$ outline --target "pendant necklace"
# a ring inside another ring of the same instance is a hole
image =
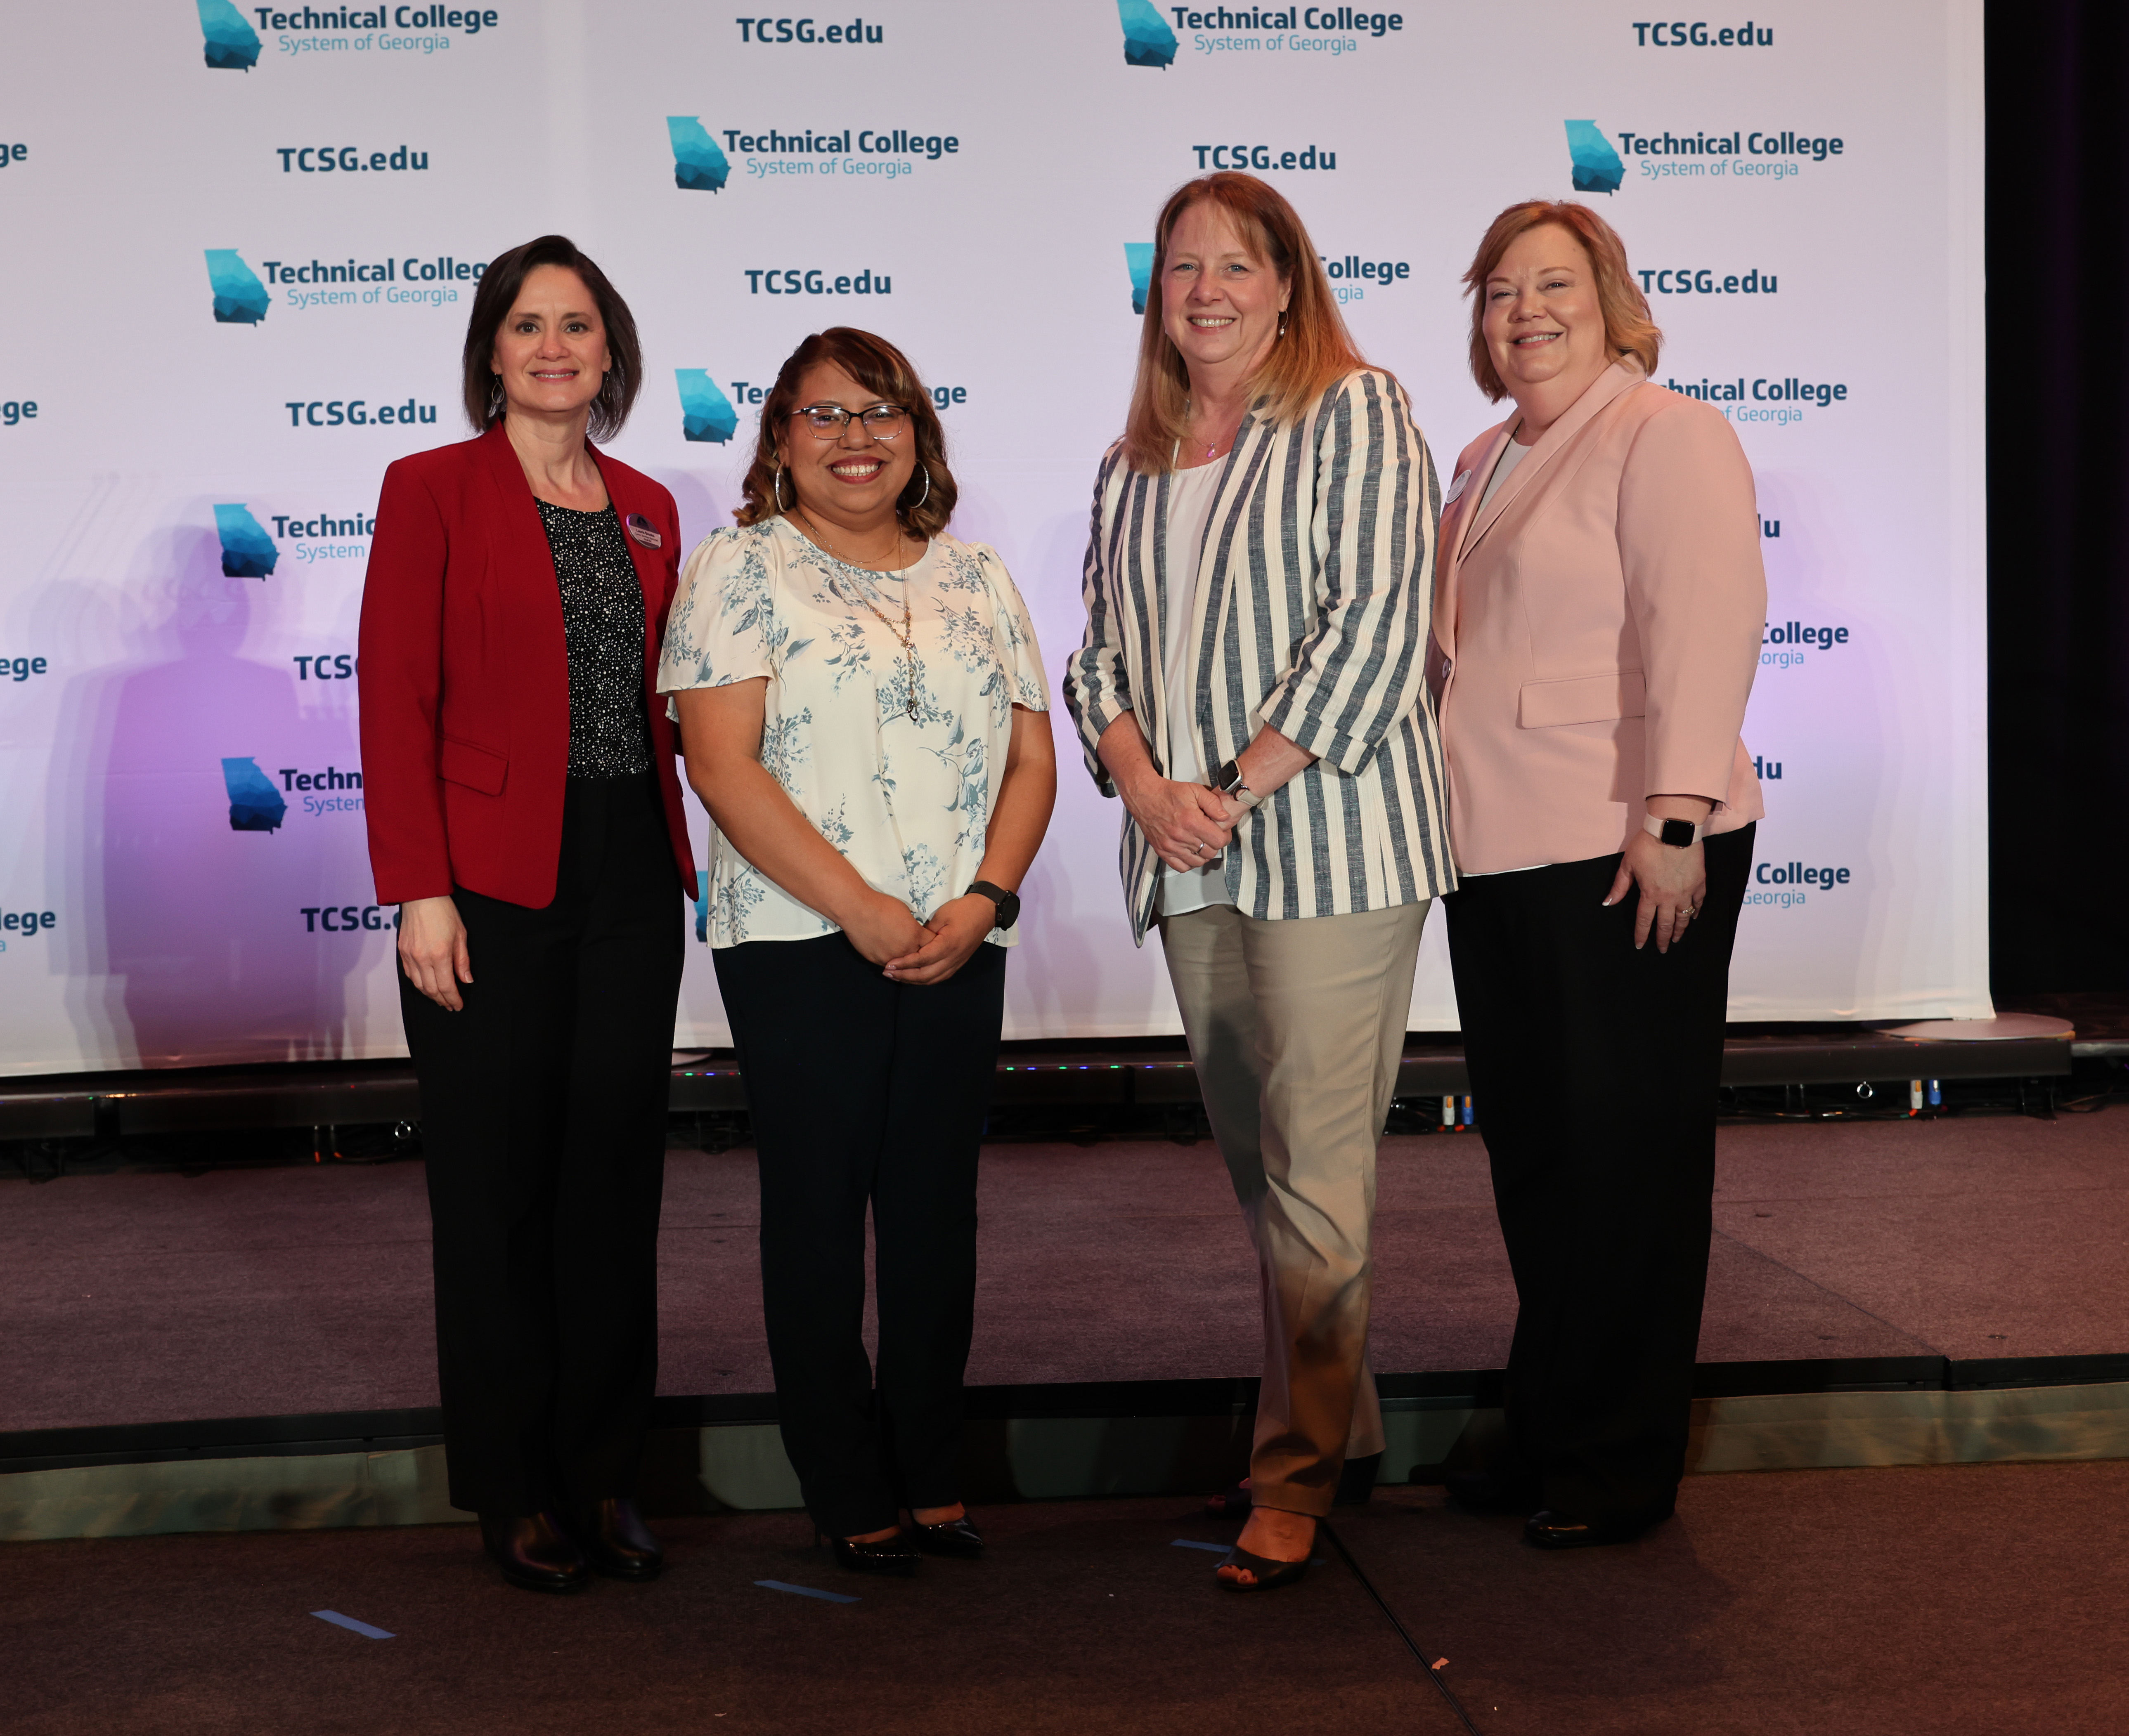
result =
[[[855,590],[855,599],[869,610],[901,644],[905,654],[906,714],[913,721],[918,717],[917,660],[914,647],[908,581],[905,580],[903,586],[903,619],[899,627],[876,606],[863,590]],[[864,571],[842,558],[808,514],[801,513],[815,540],[840,564],[855,571]],[[831,586],[836,576],[830,574]]]

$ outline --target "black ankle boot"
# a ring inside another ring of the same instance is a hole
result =
[[[661,1544],[648,1529],[633,1499],[617,1496],[591,1503],[571,1512],[569,1529],[591,1569],[606,1577],[644,1582],[659,1577],[664,1564]]]
[[[589,1583],[590,1573],[583,1556],[549,1511],[530,1515],[480,1515],[479,1525],[486,1553],[510,1582],[526,1589],[551,1592],[575,1592]]]

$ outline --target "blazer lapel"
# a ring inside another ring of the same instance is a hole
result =
[[[1569,409],[1561,415],[1505,480],[1489,503],[1473,518],[1469,533],[1461,540],[1466,554],[1482,540],[1537,474],[1607,404],[1646,378],[1638,369],[1616,363],[1593,383]],[[1481,487],[1480,477],[1475,473],[1469,487]]]
[[[1203,545],[1199,554],[1189,632],[1184,647],[1191,676],[1189,692],[1204,697],[1192,721],[1201,734],[1201,757],[1212,754],[1217,746],[1210,703],[1211,688],[1198,663],[1206,645],[1208,622],[1223,620],[1227,601],[1226,564],[1221,557],[1222,549],[1231,548],[1252,488],[1276,440],[1278,428],[1269,420],[1260,420],[1254,407],[1245,416],[1232,445],[1207,521]],[[1204,769],[1209,776],[1221,761],[1208,758]]]
[[[1515,421],[1505,422],[1465,477],[1464,490],[1450,509],[1455,516],[1446,549],[1438,546],[1433,618],[1437,641],[1444,649],[1453,651],[1455,641],[1459,561],[1487,483],[1511,438]]]
[[[655,668],[655,641],[662,611],[667,602],[665,592],[667,552],[664,547],[648,548],[627,530],[631,512],[650,519],[646,508],[655,503],[639,495],[633,478],[610,464],[596,447],[588,447],[598,464],[624,534],[644,597],[648,667]],[[677,530],[666,530],[651,520],[652,528],[664,535],[677,535]]]
[[[512,605],[506,618],[513,623],[512,630],[535,635],[530,642],[561,649],[566,645],[558,580],[543,521],[518,458],[499,421],[479,441],[494,492],[497,536],[491,564],[492,581],[504,591]]]

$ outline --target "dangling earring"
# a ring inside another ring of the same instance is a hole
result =
[[[1287,331],[1287,315],[1283,310],[1279,317],[1275,339],[1283,339]]]
[[[781,500],[780,492],[781,482],[784,467],[779,463],[775,471],[773,480],[773,499],[780,514],[787,511]]]
[[[499,373],[493,373],[488,412],[488,420],[492,421],[502,413],[507,400],[504,387]]]

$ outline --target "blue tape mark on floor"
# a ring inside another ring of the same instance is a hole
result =
[[[852,1604],[860,1600],[858,1597],[775,1580],[763,1580],[753,1582],[758,1586],[838,1604]]]
[[[396,1637],[391,1633],[335,1611],[321,1610],[310,1612],[316,1618],[372,1639],[385,1639]]]
[[[1190,1548],[1227,1555],[1230,1552],[1230,1546],[1226,1544],[1199,1541],[1179,1538],[1172,1540],[1172,1546]]]

